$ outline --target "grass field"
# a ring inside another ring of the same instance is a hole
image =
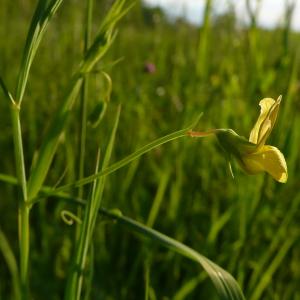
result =
[[[218,1],[207,0],[203,26],[199,28],[180,20],[170,22],[160,10],[143,7],[139,1],[47,0],[33,1],[19,0],[15,1],[1,0],[0,7],[0,129],[0,299],[150,299],[199,299],[300,300],[299,178],[300,166],[300,77],[299,52],[300,34],[289,30],[293,4],[286,7],[284,23],[270,31],[256,27],[256,15],[250,11],[252,20],[248,26],[240,25],[233,11],[215,17],[211,5]],[[287,162],[288,179],[286,183],[278,183],[269,174],[247,175],[236,162],[231,160],[234,178],[230,174],[225,153],[215,136],[192,138],[187,135],[188,130],[205,131],[215,128],[230,128],[247,138],[259,114],[259,100],[268,97],[277,99],[280,94],[282,98],[276,124],[267,142],[281,149]]]

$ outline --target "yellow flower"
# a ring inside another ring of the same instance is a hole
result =
[[[264,171],[270,174],[273,178],[279,182],[284,183],[287,181],[288,175],[286,162],[284,157],[278,148],[268,145],[264,145],[271,132],[275,124],[281,100],[281,95],[276,101],[271,98],[265,98],[261,100],[259,104],[261,108],[260,115],[250,134],[249,141],[245,138],[239,135],[230,129],[215,129],[205,133],[189,132],[189,136],[204,136],[210,134],[215,134],[217,137],[223,149],[225,150],[229,157],[233,156],[238,162],[242,169],[248,174],[256,174]]]

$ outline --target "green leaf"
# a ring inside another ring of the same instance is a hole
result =
[[[117,220],[120,224],[124,225],[133,231],[140,234],[144,237],[151,239],[151,240],[160,244],[165,247],[182,255],[200,264],[204,269],[207,273],[215,287],[217,292],[221,299],[228,300],[245,300],[244,296],[237,282],[229,273],[213,262],[193,249],[174,239],[164,234],[146,226],[125,216],[113,213],[113,212],[101,209],[101,213],[109,217]]]
[[[69,189],[71,187],[78,187],[90,183],[95,179],[114,172],[119,169],[125,166],[131,162],[135,160],[141,156],[162,145],[173,140],[183,137],[187,136],[187,132],[191,129],[195,127],[202,115],[202,112],[194,122],[184,129],[174,132],[168,135],[162,137],[142,147],[133,153],[121,160],[104,169],[97,173],[74,182],[57,188],[43,194],[46,195],[54,195],[59,192]]]
[[[49,3],[50,1],[40,0],[37,5],[34,15],[31,22],[24,49],[23,54],[20,71],[19,73],[17,89],[16,94],[16,98],[20,106],[24,95],[30,69],[34,58],[45,31],[50,20],[55,13],[57,11],[63,0],[54,0]]]
[[[84,272],[79,272],[79,270],[84,270],[85,265],[89,247],[90,247],[95,226],[98,215],[98,213],[101,203],[105,185],[106,178],[107,177],[103,176],[94,181],[93,191],[92,191],[90,199],[87,201],[84,212],[84,217],[82,225],[80,230],[80,237],[76,246],[74,263],[67,283],[65,299],[80,299]],[[115,140],[117,130],[119,122],[120,112],[120,108],[119,106],[113,128],[107,148],[103,160],[102,169],[106,167],[109,163],[111,156]],[[99,168],[97,166],[96,170]]]
[[[129,8],[123,8],[125,1],[121,0],[115,2],[102,24],[100,32],[95,39],[82,62],[80,63],[77,71],[71,80],[64,97],[62,103],[54,117],[48,130],[38,154],[35,164],[33,165],[31,175],[28,182],[28,198],[32,200],[39,192],[44,182],[55,154],[61,137],[65,129],[67,121],[73,106],[74,101],[77,96],[81,86],[82,80],[84,74],[91,71],[94,66],[110,47],[113,41],[115,34],[115,26],[117,21],[127,12]],[[112,14],[111,19],[109,16]]]

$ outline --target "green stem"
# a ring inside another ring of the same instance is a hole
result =
[[[78,179],[81,180],[84,176],[85,161],[86,145],[87,119],[87,109],[89,90],[89,77],[88,79],[89,73],[84,78],[82,83],[80,105],[80,117],[81,123],[80,121],[79,140],[79,156],[78,175]],[[85,19],[85,24],[86,24],[84,32],[84,44],[83,55],[85,56],[91,41],[92,14],[93,8],[93,0],[87,0],[86,12]],[[80,230],[81,226],[77,223],[76,230],[76,239],[77,241],[80,235]],[[84,189],[83,185],[78,190],[78,197],[81,198],[83,197]],[[81,207],[78,207],[77,212],[79,219],[82,215],[82,211]]]
[[[20,252],[20,274],[21,292],[21,296],[23,300],[28,299],[28,294],[29,290],[28,283],[28,264],[29,258],[30,242],[30,238],[29,231],[30,233],[29,215],[30,211],[28,206],[23,202],[20,203],[19,212],[19,230]]]
[[[89,200],[85,209],[85,214],[82,227],[83,233],[80,238],[79,243],[79,248],[78,255],[76,258],[76,266],[79,266],[80,270],[84,270],[85,268],[88,251],[92,241],[92,237],[98,215],[98,212],[101,205],[105,184],[106,178],[105,176],[96,181],[95,179],[90,201]],[[121,109],[119,106],[117,113],[116,119],[109,142],[105,153],[103,161],[102,168],[105,168],[109,163],[115,139],[116,133],[118,126]],[[83,282],[83,273],[81,272],[78,278],[76,297],[77,300],[80,299]],[[98,170],[100,156],[98,154],[96,173]]]
[[[78,179],[82,179],[84,176],[85,157],[86,139],[86,135],[87,113],[87,103],[89,86],[88,73],[84,78],[81,91],[80,114],[81,119],[80,126],[80,134],[79,139],[80,143],[79,148],[79,162],[78,175]],[[87,0],[86,14],[85,19],[86,17],[86,25],[84,33],[84,54],[85,56],[90,44],[91,36],[92,18],[93,4],[93,0]],[[78,196],[81,197],[83,196],[83,187],[79,187]]]
[[[13,135],[15,155],[15,160],[17,177],[22,191],[22,196],[19,200],[18,218],[19,226],[19,240],[20,262],[20,283],[21,295],[22,299],[28,299],[28,271],[29,249],[29,207],[27,201],[28,200],[27,193],[26,177],[25,168],[23,149],[22,136],[20,120],[20,107],[14,101],[11,107],[11,113],[13,129]]]
[[[67,184],[54,189],[44,194],[49,196],[54,195],[62,191],[68,190],[70,188],[75,187],[79,187],[86,184],[90,183],[96,179],[114,172],[119,169],[125,166],[136,159],[154,149],[166,143],[179,138],[188,136],[191,129],[195,127],[202,115],[202,112],[194,122],[184,129],[182,129],[160,138],[142,147],[133,153],[129,155],[123,159],[105,168],[99,172],[72,183]]]
[[[80,105],[80,117],[79,146],[79,157],[78,176],[79,181],[84,178],[85,161],[86,145],[87,123],[87,108],[89,93],[89,74],[86,74],[84,78],[82,83]],[[83,56],[85,56],[91,43],[92,16],[93,8],[93,0],[87,0],[85,18],[84,39],[84,43]],[[70,275],[70,282],[69,280],[71,295],[73,291],[73,297],[80,298],[82,281],[83,281],[83,277],[81,273],[79,275],[75,269]],[[76,229],[76,239],[79,243],[80,253],[84,253],[84,247],[80,247],[81,237],[82,231],[84,235],[88,234],[85,222],[82,224],[77,224]],[[82,185],[78,190],[78,197],[82,199],[84,192],[84,188]],[[78,206],[77,211],[78,218],[81,218],[83,213],[82,212],[82,208]],[[82,262],[84,263],[79,267],[83,269],[85,261]],[[87,213],[86,209],[84,213]],[[69,292],[67,288],[67,293]],[[93,264],[93,261],[90,263]]]

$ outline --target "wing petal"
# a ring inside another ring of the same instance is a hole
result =
[[[276,180],[282,183],[286,183],[288,176],[287,165],[284,156],[277,147],[266,145],[261,148],[261,149],[254,153],[246,155],[242,158],[240,163],[243,169],[249,174],[256,174],[264,171],[268,173]]]

